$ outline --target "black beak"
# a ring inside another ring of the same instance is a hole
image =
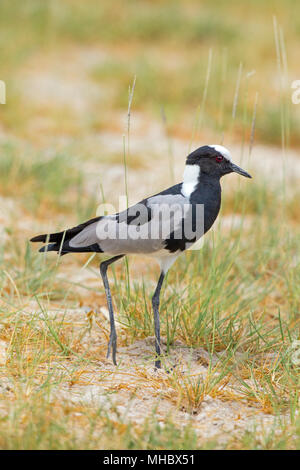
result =
[[[238,166],[232,163],[231,164],[231,169],[232,171],[237,173],[243,176],[248,178],[252,178],[251,175],[244,170]]]

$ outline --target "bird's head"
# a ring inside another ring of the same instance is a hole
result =
[[[252,177],[244,170],[232,162],[230,152],[224,147],[220,145],[208,145],[200,147],[188,155],[186,163],[188,165],[196,165],[200,167],[200,174],[205,174],[218,177],[220,178],[226,174],[233,172],[237,173],[248,178]]]

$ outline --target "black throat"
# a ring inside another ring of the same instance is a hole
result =
[[[216,175],[209,175],[201,171],[200,173],[197,184],[193,192],[190,197],[190,202],[193,204],[204,204],[204,233],[210,229],[217,217],[220,209],[221,203],[221,190],[220,177]]]

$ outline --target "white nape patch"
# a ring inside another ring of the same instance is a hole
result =
[[[231,155],[228,149],[227,150],[224,146],[218,145],[210,145],[208,146],[213,148],[220,153],[223,157],[229,161],[231,161]]]
[[[199,179],[200,173],[200,166],[196,164],[190,165],[191,164],[186,164],[183,177],[183,183],[181,192],[185,197],[189,197],[195,189]]]

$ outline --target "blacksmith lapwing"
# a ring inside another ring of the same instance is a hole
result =
[[[225,147],[218,145],[205,145],[188,154],[182,182],[146,199],[124,211],[111,215],[97,217],[73,228],[57,233],[36,236],[30,241],[47,243],[40,250],[41,252],[56,251],[60,256],[72,252],[93,252],[113,255],[110,259],[101,262],[100,270],[105,290],[110,319],[110,337],[108,345],[107,358],[112,351],[112,360],[116,366],[117,338],[111,293],[107,277],[107,269],[110,264],[129,254],[142,254],[154,257],[160,265],[160,276],[152,300],[155,330],[155,347],[156,353],[155,368],[161,368],[159,304],[161,287],[167,271],[181,253],[190,247],[210,229],[216,219],[220,209],[221,199],[220,177],[233,171],[251,179],[248,173],[236,165],[232,163],[230,153]]]

